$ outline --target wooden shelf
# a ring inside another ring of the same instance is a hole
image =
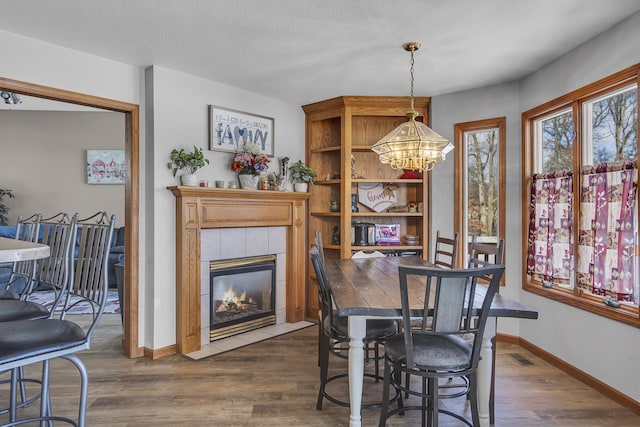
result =
[[[338,179],[331,179],[329,180],[321,180],[315,181],[314,185],[333,185],[340,184],[342,180]]]
[[[372,146],[400,124],[406,122],[406,107],[410,101],[408,97],[344,96],[317,102],[304,106],[306,143],[305,162],[316,171],[318,179],[312,187],[308,210],[307,242],[314,242],[316,232],[322,233],[324,249],[330,251],[330,256],[345,259],[352,257],[353,250],[377,250],[383,252],[415,251],[425,258],[429,250],[429,173],[420,174],[416,179],[401,179],[402,172],[380,163],[377,154],[371,150]],[[358,184],[391,184],[389,189],[395,193],[395,204],[423,203],[423,212],[376,212],[362,203],[358,203],[360,212],[351,212],[352,194],[359,193]],[[398,224],[400,237],[411,234],[419,236],[420,245],[389,245],[351,246],[353,222],[367,222],[379,224]],[[307,298],[307,313],[317,313],[317,283],[311,279],[313,267],[308,262]],[[415,97],[413,102],[423,121],[428,124],[430,97]],[[339,212],[330,212],[330,206],[337,201],[341,208]],[[339,237],[341,244],[327,244]],[[351,178],[355,174],[361,178]],[[337,176],[341,178],[323,179]]]
[[[310,215],[313,216],[336,217],[340,217],[342,215],[341,212],[310,212]]]
[[[413,184],[422,184],[424,180],[420,179],[412,179],[390,178],[391,179],[383,178],[358,178],[356,179],[352,179],[352,183],[380,183],[378,182],[387,183],[392,183]]]
[[[379,212],[381,213],[375,212],[352,212],[351,215],[353,217],[416,217],[420,218],[424,216],[422,212]]]
[[[331,146],[325,147],[315,148],[311,150],[313,153],[332,152],[338,151],[338,153],[341,149],[341,146],[339,145],[335,145],[337,146]]]
[[[410,250],[414,250],[419,251],[423,250],[423,245],[390,245],[378,246],[380,245],[372,246],[367,246],[351,246],[351,250],[370,250],[387,251]]]

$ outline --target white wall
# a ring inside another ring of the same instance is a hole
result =
[[[0,43],[4,57],[11,60],[0,61],[0,76],[26,82],[140,105],[142,118],[144,113],[143,97],[144,85],[144,72],[137,67],[92,55],[0,30]],[[145,246],[144,219],[146,215],[144,193],[146,185],[143,174],[140,179],[141,198],[139,208],[141,225],[138,273],[140,294],[144,295],[146,288],[148,265],[145,254]],[[139,308],[140,318],[138,334],[142,343],[144,342],[145,318],[144,300],[142,297]],[[141,119],[140,134],[140,158],[144,159],[144,123]],[[141,161],[141,172],[145,169],[144,160]]]
[[[11,189],[16,195],[16,199],[7,199],[9,224],[15,224],[19,214],[26,217],[39,211],[46,218],[61,212],[73,213],[78,212],[83,219],[101,210],[116,215],[116,227],[124,226],[124,185],[88,185],[86,171],[86,153],[88,149],[100,150],[107,149],[125,150],[125,125],[124,114],[115,112],[39,111],[13,111],[1,110],[0,115],[0,144],[3,162],[0,171],[0,181],[3,187]]]
[[[154,231],[153,258],[154,264],[153,287],[153,300],[148,302],[154,306],[153,330],[148,330],[146,345],[152,348],[161,348],[175,343],[175,198],[165,187],[177,185],[179,178],[174,178],[167,166],[170,151],[174,148],[198,146],[205,149],[205,157],[210,160],[210,164],[197,172],[200,179],[209,179],[211,183],[216,179],[230,180],[235,179],[235,174],[230,168],[233,153],[208,151],[208,110],[207,106],[211,104],[274,118],[275,155],[270,164],[270,171],[279,171],[277,158],[287,156],[293,161],[305,158],[304,114],[300,106],[288,104],[274,99],[158,66],[153,66],[147,73],[147,81],[152,83],[148,97],[148,106],[153,112],[153,123],[146,123],[152,128],[153,138],[153,190]]]
[[[640,62],[640,12],[518,82],[434,97],[432,101],[432,128],[453,141],[453,125],[456,123],[502,116],[507,116],[506,277],[507,286],[501,292],[539,311],[538,320],[513,320],[501,319],[498,324],[499,332],[519,336],[636,400],[640,402],[640,390],[635,372],[640,364],[640,330],[612,320],[521,290],[521,228],[521,113],[608,75]],[[433,229],[452,230],[453,202],[450,196],[453,192],[453,160],[449,159],[442,165],[437,165],[433,172],[432,201]]]
[[[640,392],[638,370],[640,363],[640,329],[607,319],[524,291],[520,299],[523,303],[539,310],[540,315],[537,321],[520,323],[521,336],[527,340],[595,377],[640,402]],[[521,111],[525,111],[580,87],[640,62],[640,13],[636,13],[620,24],[603,33],[523,80],[520,86]]]
[[[520,131],[521,127],[518,100],[518,83],[510,83],[439,96],[432,98],[432,128],[453,142],[454,138],[454,124],[506,116],[506,180],[509,184],[506,188],[506,197],[505,250],[506,254],[505,287],[500,290],[506,297],[519,299],[521,262],[519,251],[521,244],[520,188],[521,168]],[[454,161],[455,153],[451,152],[443,164],[436,165],[432,173],[431,199],[432,203],[432,235],[439,229],[446,235],[453,235],[454,187]],[[500,332],[518,336],[518,321],[501,319],[499,323]]]

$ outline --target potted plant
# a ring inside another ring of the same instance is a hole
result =
[[[7,219],[8,207],[4,204],[3,197],[7,196],[10,198],[14,198],[15,196],[12,192],[12,191],[8,189],[4,189],[0,188],[0,225],[7,225]]]
[[[204,157],[203,150],[194,145],[194,149],[190,152],[186,152],[184,148],[180,149],[173,149],[170,155],[170,161],[168,164],[168,168],[172,170],[174,178],[178,170],[183,170],[185,173],[181,177],[181,181],[183,185],[198,186],[198,179],[196,175],[197,170],[205,166],[205,164],[209,164],[209,160]]]
[[[316,177],[316,173],[313,169],[306,165],[300,160],[293,164],[288,168],[290,175],[290,180],[294,185],[294,190],[297,192],[304,192],[308,191],[308,185],[313,184]]]

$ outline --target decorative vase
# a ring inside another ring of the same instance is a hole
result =
[[[297,192],[307,192],[308,188],[308,183],[295,183],[294,186],[294,191]]]
[[[196,174],[183,174],[185,175],[181,175],[181,181],[184,186],[198,186],[199,184],[198,178]]]
[[[256,190],[259,182],[259,175],[245,174],[239,174],[238,177],[240,184],[240,188],[245,189],[249,189]]]

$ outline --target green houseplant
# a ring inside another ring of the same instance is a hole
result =
[[[8,189],[4,189],[0,188],[0,225],[7,225],[7,214],[9,209],[8,208],[4,203],[3,198],[6,196],[10,198],[15,198],[15,196],[12,192],[12,191]]]
[[[204,157],[203,150],[194,145],[192,152],[186,152],[184,148],[171,150],[170,161],[168,164],[168,168],[172,171],[174,178],[179,170],[186,172],[180,177],[183,185],[198,186],[198,179],[195,172],[209,163],[209,160]]]
[[[300,160],[299,161],[289,166],[288,170],[290,175],[289,179],[294,185],[295,191],[300,192],[306,192],[309,184],[313,184],[316,177],[316,172],[310,167],[306,165]]]

